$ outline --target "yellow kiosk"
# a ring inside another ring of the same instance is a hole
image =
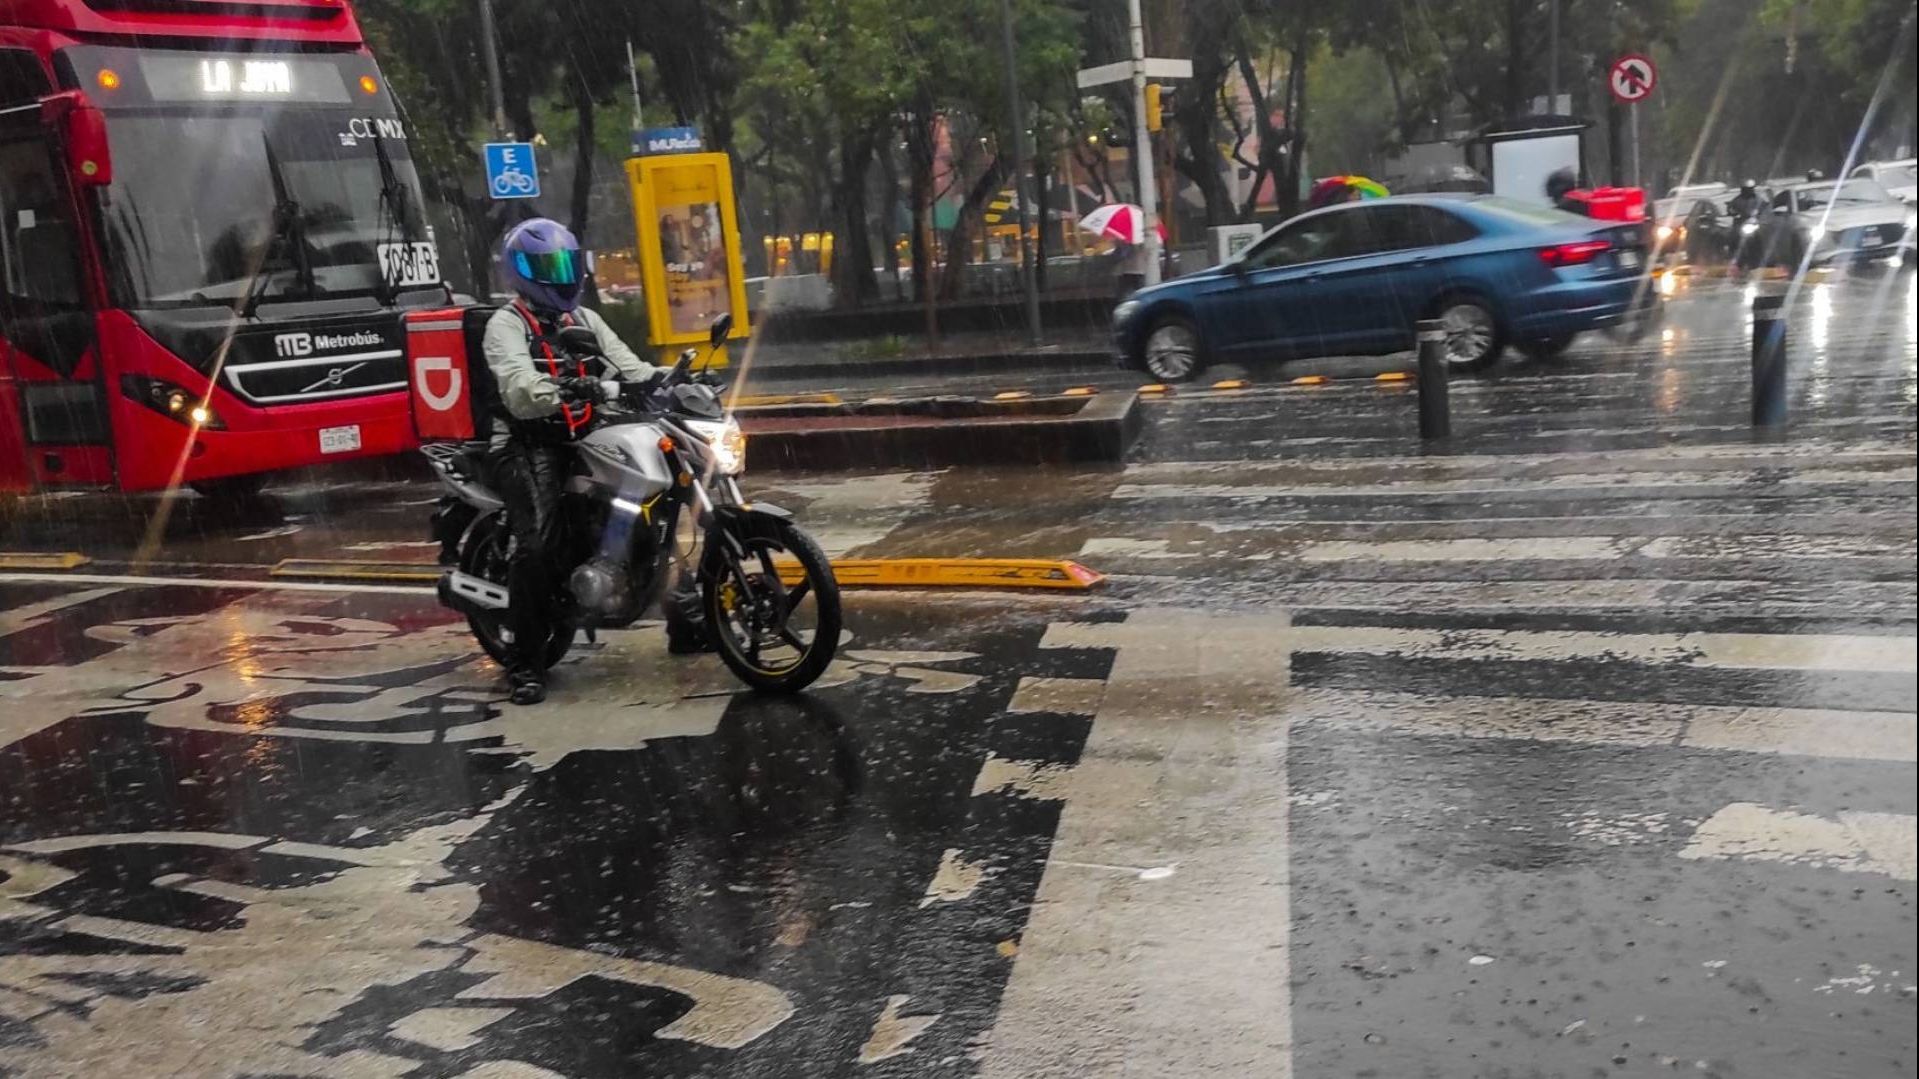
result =
[[[711,322],[724,312],[733,314],[733,338],[747,337],[750,332],[730,158],[725,153],[667,153],[634,157],[626,163],[636,220],[641,281],[648,314],[649,343],[661,350],[663,362],[670,364],[684,347],[706,343]],[[713,362],[723,366],[723,356]]]

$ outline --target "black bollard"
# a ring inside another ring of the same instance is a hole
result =
[[[1777,294],[1758,295],[1753,302],[1752,345],[1752,425],[1756,427],[1780,427],[1787,422],[1787,324],[1784,312],[1785,296]]]
[[[1422,439],[1430,440],[1450,438],[1450,423],[1445,323],[1438,320],[1422,320],[1417,325],[1418,355],[1418,399],[1420,432]]]

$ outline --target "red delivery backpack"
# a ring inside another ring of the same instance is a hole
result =
[[[496,309],[490,306],[411,311],[404,318],[411,412],[415,431],[422,442],[481,441],[491,437],[497,393],[490,370],[485,364],[482,344],[485,328]]]
[[[1646,220],[1645,192],[1642,188],[1600,187],[1595,189],[1569,191],[1566,197],[1583,204],[1585,216],[1600,220],[1636,223]]]

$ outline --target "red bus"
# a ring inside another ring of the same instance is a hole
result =
[[[137,491],[187,484],[204,491],[248,489],[266,472],[412,448],[400,313],[448,302],[403,123],[346,0],[0,0],[0,491],[75,485]]]

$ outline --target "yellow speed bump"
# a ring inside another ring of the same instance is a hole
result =
[[[1385,383],[1401,382],[1410,381],[1412,376],[1409,372],[1401,371],[1381,372],[1375,376],[1375,381]]]
[[[438,581],[442,568],[434,564],[359,560],[288,559],[277,564],[269,574],[274,577],[413,583]]]
[[[1073,561],[1059,560],[983,559],[852,559],[833,562],[834,578],[844,588],[951,588],[1088,590],[1102,583],[1105,576]],[[783,562],[778,565],[783,582],[795,585],[804,577],[797,563]]]
[[[1082,386],[1069,388],[1061,391],[1061,396],[1073,397],[1080,396],[1094,396],[1098,391],[1096,387]]]
[[[1293,378],[1290,384],[1306,386],[1324,385],[1331,381],[1326,375],[1307,375]]]
[[[1027,391],[1004,391],[994,395],[993,400],[998,401],[1011,401],[1028,399],[1033,395]]]
[[[961,559],[853,559],[833,562],[835,578],[843,587],[1046,589],[1084,591],[1099,585],[1105,576],[1075,562],[1065,560]],[[290,559],[278,563],[269,574],[273,577],[395,583],[432,583],[439,579],[443,568],[433,564],[353,560]],[[777,564],[783,580],[792,585],[803,578],[797,562],[782,562]]]
[[[1143,395],[1166,394],[1174,394],[1173,387],[1165,384],[1156,384],[1145,385],[1140,387],[1137,392]]]
[[[0,552],[0,570],[69,571],[87,565],[92,559],[78,552]]]
[[[803,393],[784,395],[753,395],[743,396],[734,402],[734,406],[745,408],[802,405],[822,405],[835,406],[843,404],[843,399],[836,393]]]
[[[1247,389],[1252,384],[1248,381],[1240,379],[1216,381],[1211,388],[1216,391],[1234,391]]]

